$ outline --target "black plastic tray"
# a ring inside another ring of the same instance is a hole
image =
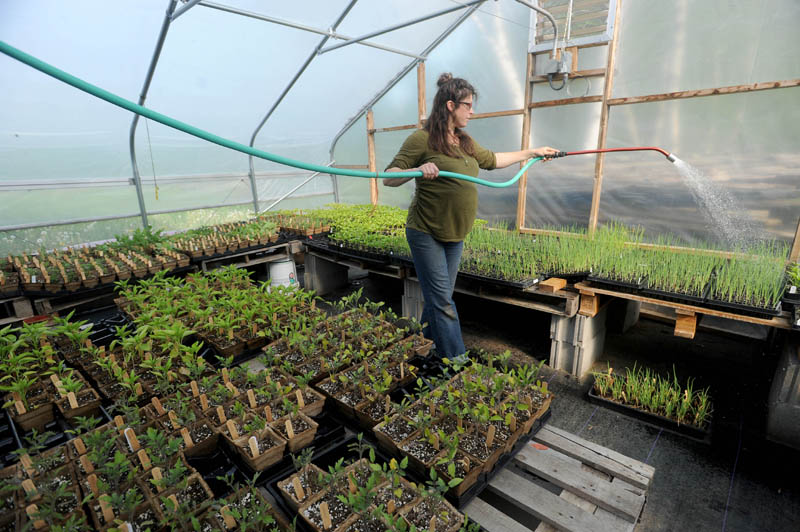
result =
[[[687,294],[673,292],[663,291],[651,288],[645,288],[641,290],[643,295],[671,302],[682,303],[693,305],[704,305],[705,301],[705,297],[702,295],[698,296],[694,296]]]
[[[466,272],[460,269],[457,276],[484,283],[497,285],[520,290],[531,287],[540,280],[538,279],[526,279],[522,281],[510,281],[482,275],[470,272]]]
[[[780,315],[782,311],[780,302],[773,308],[769,308],[759,307],[712,299],[708,298],[703,305],[711,309],[719,310],[741,314],[749,316],[770,318]]]
[[[709,421],[707,429],[701,429],[683,424],[679,424],[673,420],[657,414],[653,414],[630,406],[621,404],[602,397],[594,393],[594,385],[589,389],[588,398],[590,402],[600,405],[630,416],[649,425],[690,439],[699,442],[709,444],[711,443],[711,421]]]
[[[637,283],[633,283],[618,281],[593,275],[588,275],[586,279],[601,288],[606,288],[626,293],[636,293],[641,291],[646,286],[646,282],[642,281]]]

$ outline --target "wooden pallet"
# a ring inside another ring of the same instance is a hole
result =
[[[633,531],[646,501],[646,493],[655,472],[654,468],[549,425],[545,425],[523,449],[489,483],[488,492],[510,503],[517,509],[514,518],[477,497],[463,510],[489,532],[530,532],[538,521],[536,532],[549,532],[557,530],[577,532]]]
[[[33,308],[29,298],[21,296],[6,298],[0,298],[0,326],[8,324],[16,323],[34,315]]]

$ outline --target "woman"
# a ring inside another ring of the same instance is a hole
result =
[[[434,339],[439,356],[450,358],[459,357],[466,352],[461,333],[459,318],[452,298],[465,236],[471,230],[477,211],[478,194],[476,184],[467,181],[437,176],[440,170],[454,172],[477,177],[480,168],[487,170],[506,167],[533,157],[544,157],[556,154],[557,150],[547,147],[511,152],[494,153],[477,144],[464,130],[472,114],[476,90],[465,80],[446,73],[440,76],[430,115],[423,129],[410,135],[387,168],[388,172],[415,170],[422,171],[423,179],[416,180],[416,192],[408,211],[406,234],[425,302],[421,321],[428,324],[424,332],[426,337]],[[391,178],[383,180],[386,186],[399,186],[414,178]]]

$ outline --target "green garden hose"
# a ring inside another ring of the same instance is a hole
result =
[[[310,171],[345,176],[365,178],[387,178],[422,177],[422,171],[391,172],[376,172],[335,168],[307,163],[273,154],[230,140],[215,135],[137,104],[82,80],[34,57],[0,40],[0,51],[15,59],[76,88],[127,110],[186,133],[224,147],[277,163]],[[457,173],[444,171],[438,172],[440,176],[459,179],[494,188],[508,187],[518,181],[533,163],[543,159],[541,156],[529,160],[513,178],[504,182],[493,182],[478,178]]]

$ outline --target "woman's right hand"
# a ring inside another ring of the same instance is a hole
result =
[[[429,180],[435,179],[439,174],[439,169],[434,163],[428,162],[418,167],[417,170],[422,172],[423,176],[422,177]]]

